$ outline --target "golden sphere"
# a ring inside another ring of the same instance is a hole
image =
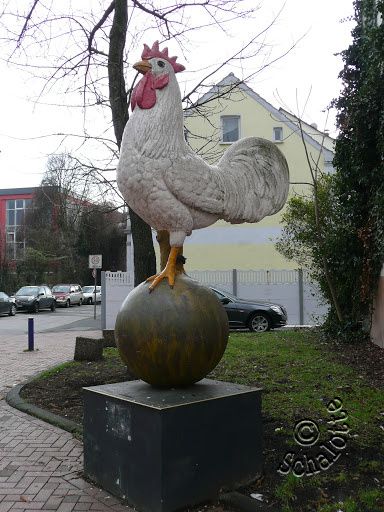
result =
[[[115,328],[116,340],[120,356],[132,374],[155,387],[181,387],[189,385],[200,380],[216,367],[226,348],[229,332],[228,320],[224,308],[212,290],[181,274],[177,276],[174,287],[170,288],[168,282],[164,279],[150,294],[149,283],[143,283],[138,286],[127,296],[117,316]]]

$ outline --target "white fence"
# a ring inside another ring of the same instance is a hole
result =
[[[328,308],[320,300],[320,296],[315,286],[311,283],[307,272],[300,270],[234,270],[201,270],[189,271],[188,275],[192,278],[207,286],[213,286],[229,292],[239,297],[247,299],[263,299],[281,304],[286,308],[288,315],[288,324],[293,325],[314,325],[322,322]],[[102,272],[103,295],[102,316],[102,329],[114,329],[116,316],[124,299],[133,288],[133,274],[128,272]]]
[[[101,284],[103,292],[102,298],[101,319],[102,329],[114,329],[116,317],[124,300],[134,286],[133,272],[101,272]]]

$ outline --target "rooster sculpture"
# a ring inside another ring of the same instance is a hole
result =
[[[150,49],[146,44],[142,53],[142,60],[132,67],[144,75],[133,91],[131,97],[132,114],[124,130],[117,172],[118,186],[128,205],[159,234],[158,238],[163,258],[165,253],[168,260],[160,273],[149,278],[151,292],[165,277],[173,288],[176,274],[182,269],[182,252],[185,239],[194,230],[209,226],[220,219],[233,223],[256,222],[267,216],[277,213],[283,206],[287,198],[289,183],[289,173],[286,161],[279,149],[271,142],[255,137],[245,138],[231,145],[217,165],[209,165],[188,146],[184,138],[182,101],[179,86],[175,75],[186,68],[176,62],[177,58],[168,56],[168,49],[160,50],[156,41]]]

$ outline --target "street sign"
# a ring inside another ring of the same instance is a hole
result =
[[[96,269],[98,268],[101,269],[102,267],[102,255],[89,255],[89,268],[92,269],[92,275],[94,278],[95,295],[94,306],[94,319],[96,319],[96,291],[97,277],[97,273]]]
[[[102,255],[89,255],[89,268],[102,268]]]

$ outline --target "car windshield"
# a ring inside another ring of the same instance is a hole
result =
[[[216,293],[217,294],[221,296],[221,295],[229,298],[235,301],[238,300],[238,296],[237,298],[236,296],[231,294],[228,292],[221,290],[217,289],[213,289]]]
[[[82,287],[83,292],[89,293],[93,293],[94,291],[94,287],[92,286],[86,286]]]
[[[29,296],[33,296],[38,294],[39,288],[37,287],[22,287],[21,290],[20,288],[16,294],[16,295]]]
[[[55,285],[52,289],[53,292],[65,292],[69,293],[70,290],[70,286],[68,285]]]

